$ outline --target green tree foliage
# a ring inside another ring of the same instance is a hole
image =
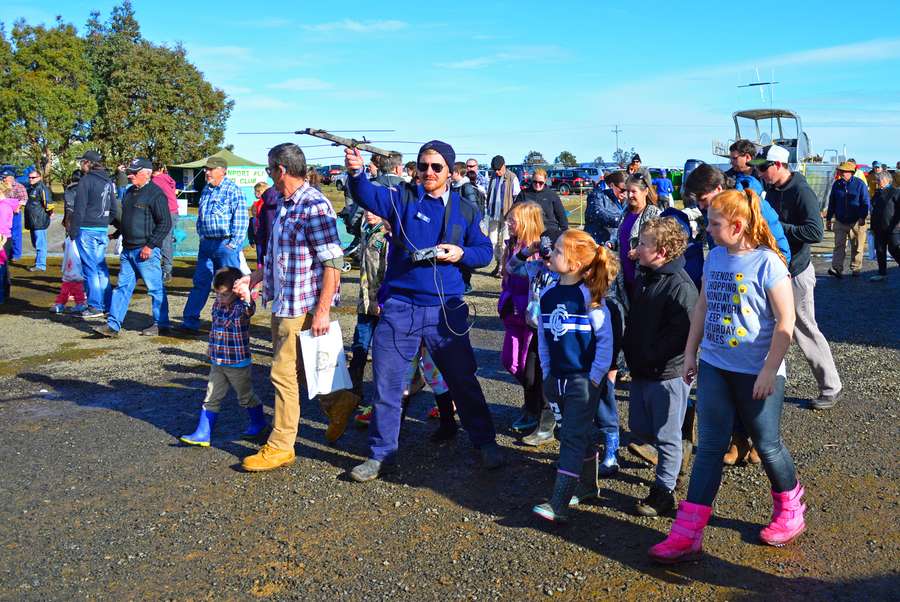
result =
[[[621,166],[624,166],[630,163],[631,157],[635,154],[635,150],[633,147],[627,151],[620,148],[616,150],[613,154],[613,161],[617,163]]]
[[[120,56],[120,65],[112,73],[107,84],[106,99],[95,122],[92,139],[113,161],[122,162],[135,156],[142,156],[163,163],[189,159],[214,153],[222,144],[226,122],[233,105],[222,92],[205,81],[201,73],[187,61],[184,49],[179,46],[173,49],[141,42],[135,44]]]
[[[89,132],[89,123],[96,113],[97,105],[90,88],[91,67],[86,58],[85,41],[78,37],[74,27],[58,20],[54,27],[30,26],[20,20],[13,27],[10,41],[3,39],[0,52],[4,59],[0,85],[0,114],[3,118],[0,128],[0,139],[15,148],[3,148],[6,157],[23,163],[34,163],[46,176],[57,156],[66,153],[72,144],[85,139]]]
[[[20,19],[8,36],[0,24],[0,161],[20,164],[35,163],[50,180],[72,172],[77,148],[98,148],[112,165],[139,156],[165,163],[213,154],[222,145],[226,123],[233,106],[222,91],[213,87],[188,60],[184,48],[155,45],[143,38],[130,0],[125,0],[114,8],[105,22],[97,12],[91,14],[82,37],[73,26],[58,19],[53,27],[31,26]]]
[[[571,152],[567,151],[563,151],[555,158],[555,163],[560,163],[567,167],[577,166],[577,161],[575,156]]]
[[[143,39],[129,0],[114,8],[107,23],[101,23],[99,14],[93,13],[87,25],[87,37],[91,42],[91,58],[97,83],[99,111],[92,128],[92,140],[107,156],[111,162],[124,162],[135,156],[143,156],[163,164],[213,154],[223,143],[225,126],[233,105],[222,91],[213,87],[187,59],[185,51],[180,45],[173,48],[155,45]]]
[[[605,163],[604,159],[603,159],[602,155],[598,155],[594,160],[594,163],[599,165]]]
[[[541,153],[532,149],[524,158],[523,163],[527,165],[542,165],[547,164],[547,162]]]

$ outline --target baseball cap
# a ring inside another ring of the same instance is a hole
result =
[[[126,168],[126,172],[134,173],[138,172],[144,169],[152,169],[152,164],[149,160],[142,158],[135,158],[130,162]]]
[[[872,165],[872,168],[879,167],[883,165],[878,161],[873,161],[871,165]]]
[[[3,167],[5,168],[0,169],[0,177],[15,177],[15,171],[7,167]]]
[[[504,157],[500,155],[493,156],[491,163],[491,170],[497,170],[501,168],[505,165],[505,161]]]
[[[89,161],[97,163],[101,162],[102,158],[99,152],[95,150],[89,150],[85,152],[84,151],[83,155],[77,158],[76,161]]]
[[[226,160],[220,157],[212,156],[206,160],[205,167],[210,168],[227,168],[228,166]]]
[[[754,158],[748,163],[755,166],[764,165],[770,163],[779,162],[785,164],[789,163],[790,153],[786,148],[774,144],[763,147],[759,150]]]
[[[639,154],[635,153],[636,154],[633,154],[629,163],[642,162],[641,158]]]

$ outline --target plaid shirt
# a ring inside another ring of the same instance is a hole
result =
[[[12,198],[17,198],[22,206],[23,206],[27,203],[28,199],[28,193],[25,187],[21,183],[14,181],[12,185]]]
[[[249,342],[250,317],[255,313],[255,305],[252,301],[248,304],[237,298],[230,306],[226,306],[216,300],[212,307],[212,324],[210,329],[208,353],[212,363],[219,365],[236,367],[250,364],[251,360]]]
[[[200,198],[196,229],[199,236],[203,238],[226,239],[226,243],[235,248],[241,247],[248,228],[248,216],[245,197],[240,188],[232,181],[225,177],[219,186],[213,186],[209,183],[205,186]]]
[[[273,301],[272,313],[280,317],[299,317],[313,310],[318,302],[324,273],[324,262],[342,257],[343,253],[338,235],[336,214],[327,198],[318,190],[305,183],[289,199],[279,198],[279,204],[269,239],[264,268],[264,301]],[[331,301],[331,305],[338,305],[340,300],[340,283]]]

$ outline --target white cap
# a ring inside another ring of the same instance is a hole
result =
[[[789,163],[790,155],[789,151],[785,148],[774,144],[762,148],[758,151],[754,159],[750,161],[750,164],[757,165],[773,162],[779,162],[785,164]]]

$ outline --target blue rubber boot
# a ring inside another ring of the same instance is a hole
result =
[[[210,446],[211,432],[217,419],[218,413],[208,411],[204,407],[201,411],[198,424],[196,429],[192,434],[183,436],[179,438],[185,444],[204,447]]]
[[[246,409],[250,420],[248,427],[241,435],[241,439],[248,440],[255,440],[261,437],[268,429],[269,425],[265,417],[262,404],[252,407]]]
[[[598,468],[598,477],[607,478],[614,476],[618,471],[619,467],[617,459],[617,452],[619,445],[619,433],[617,431],[605,433],[605,444],[604,457]]]

